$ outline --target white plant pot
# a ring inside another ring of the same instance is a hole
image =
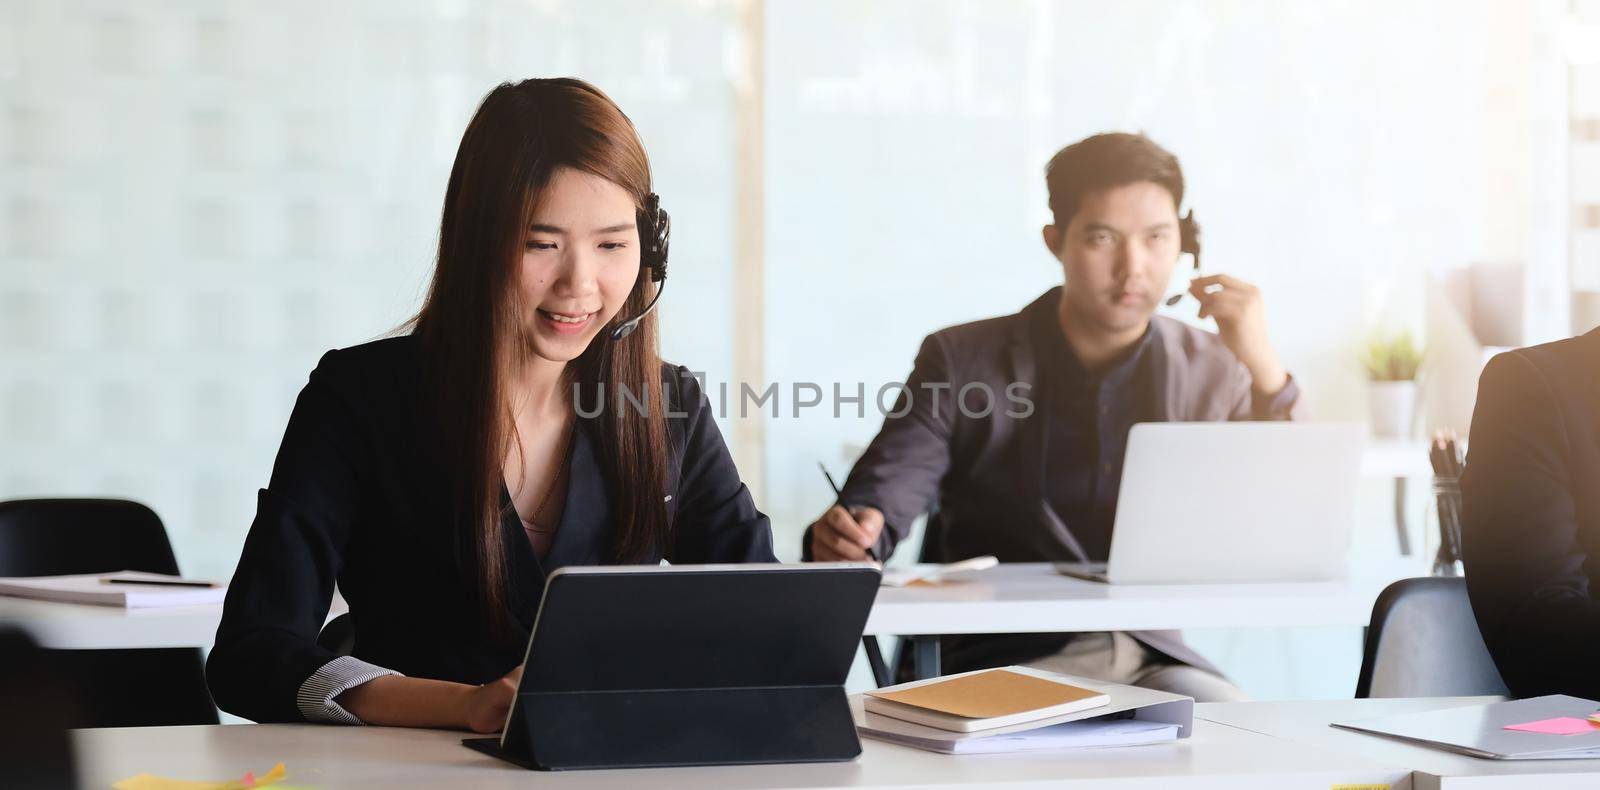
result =
[[[1383,438],[1407,438],[1411,437],[1416,407],[1417,387],[1415,381],[1369,381],[1369,420],[1374,435]]]

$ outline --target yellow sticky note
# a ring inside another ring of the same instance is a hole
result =
[[[116,790],[219,790],[224,787],[224,783],[204,781],[191,781],[170,779],[156,776],[146,773],[118,781],[111,786]]]
[[[142,774],[113,783],[114,790],[250,790],[275,784],[283,780],[286,774],[284,763],[279,762],[271,770],[259,777],[250,772],[240,779],[221,782],[182,780],[159,777],[149,774]]]

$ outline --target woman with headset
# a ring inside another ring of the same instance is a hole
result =
[[[462,138],[445,195],[436,267],[425,303],[405,334],[325,354],[299,396],[231,584],[208,670],[209,686],[220,708],[258,722],[313,721],[496,730],[510,705],[546,575],[564,565],[773,561],[770,527],[743,485],[694,377],[659,360],[654,306],[665,280],[670,221],[652,190],[647,156],[631,122],[603,92],[574,78],[501,84],[484,99]],[[339,656],[317,641],[336,583],[351,607],[354,655]]]

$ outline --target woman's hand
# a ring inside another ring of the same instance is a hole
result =
[[[394,675],[379,677],[341,693],[334,701],[368,725],[437,728],[462,728],[481,733],[495,732],[503,725],[522,673],[523,666],[519,665],[502,678],[479,686],[439,680]]]
[[[489,733],[499,731],[506,720],[508,711],[515,698],[516,692],[524,667],[520,664],[503,677],[472,689],[467,693],[464,702],[463,724],[469,730],[479,733]]]

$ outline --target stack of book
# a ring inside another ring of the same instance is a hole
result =
[[[1186,736],[1192,717],[1193,699],[1133,687],[1094,683],[1025,667],[1010,667],[959,674],[873,690],[864,696],[857,729],[865,736],[938,752],[957,754],[1009,752],[1140,745],[1167,742]]]

